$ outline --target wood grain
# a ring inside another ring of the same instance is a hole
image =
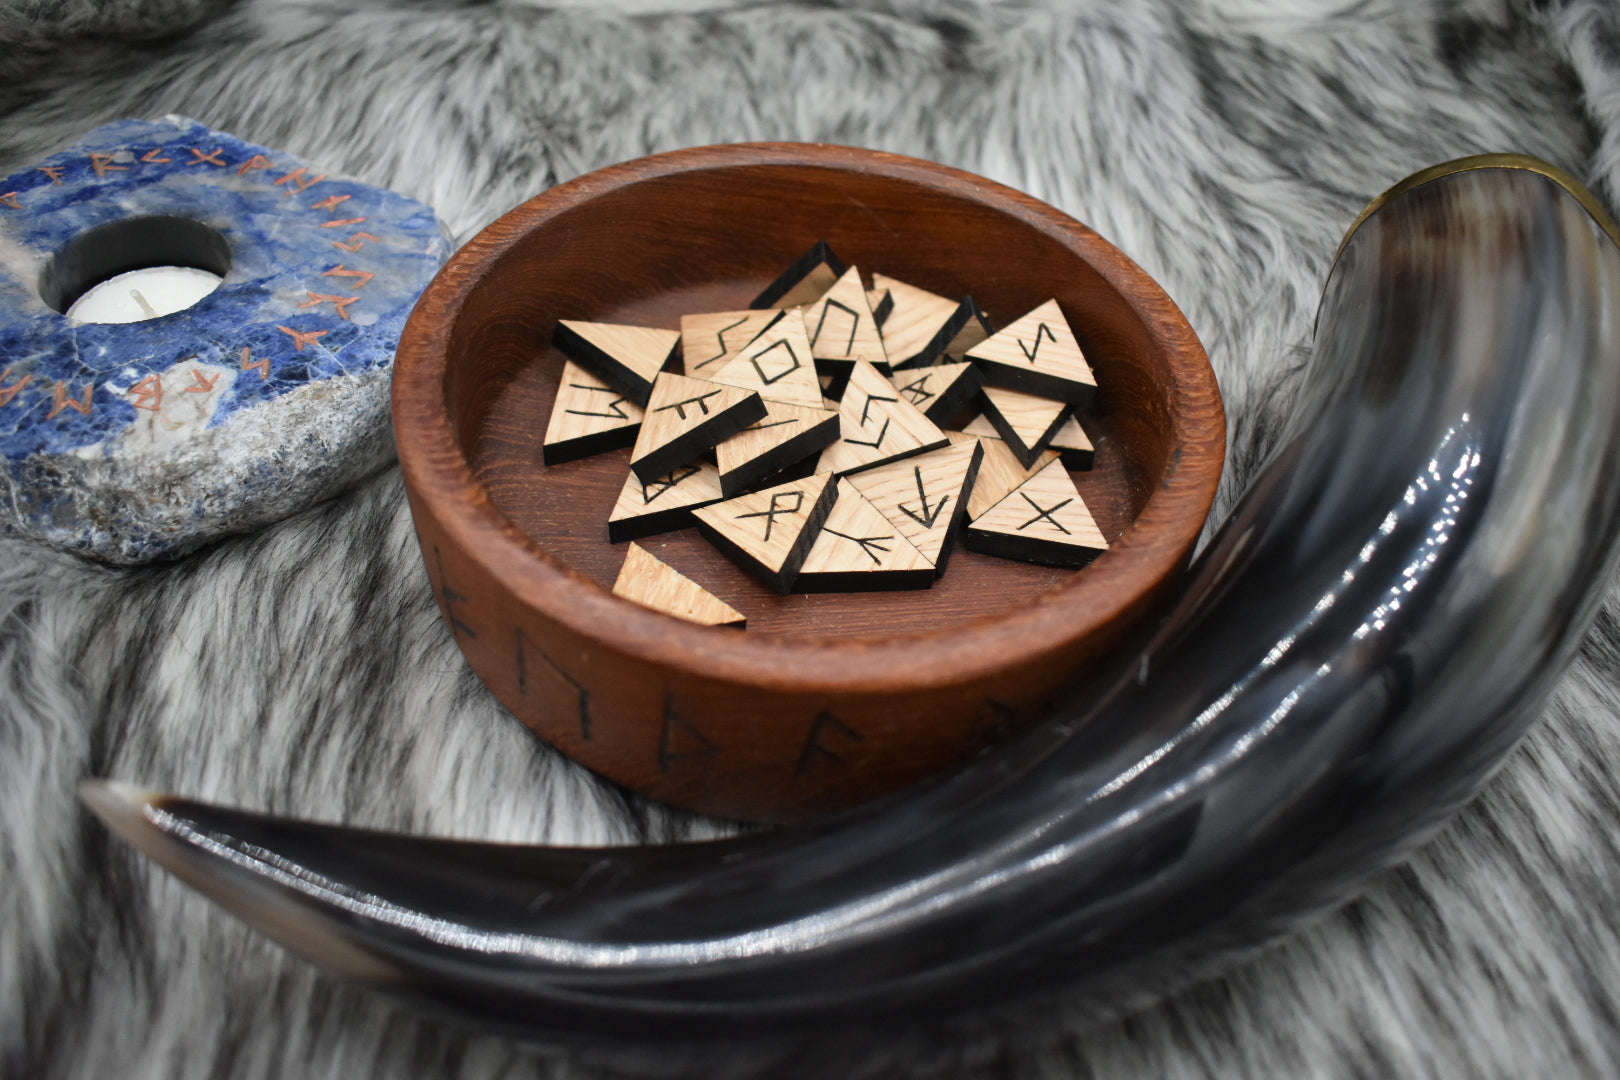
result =
[[[697,624],[745,628],[745,616],[635,543],[629,543],[623,566],[613,587],[613,594],[641,605]]]
[[[1095,395],[1096,379],[1057,300],[1051,298],[965,353],[966,357],[981,367],[987,385],[1003,387],[1068,402],[1079,407],[1089,407]]]
[[[818,380],[811,347],[805,328],[802,312],[794,309],[783,312],[730,360],[709,377],[715,382],[755,391],[763,398],[813,408],[821,408],[823,390]]]
[[[1218,482],[1226,431],[1214,379],[1199,344],[1176,307],[1143,272],[1089,229],[1026,195],[944,167],[870,151],[770,144],[690,149],[617,166],[559,186],[507,214],[459,251],[424,293],[400,341],[394,383],[395,429],[406,486],[436,596],[458,596],[450,629],[470,664],[510,710],[560,749],[614,780],[679,805],[730,816],[782,821],[837,809],[947,769],[1036,718],[1044,701],[1077,679],[1149,610],[1190,554]],[[548,342],[559,317],[676,328],[683,313],[736,311],[822,236],[844,257],[944,296],[975,295],[987,312],[1025,312],[1055,294],[1098,378],[1098,403],[1084,421],[1097,446],[1095,470],[1072,477],[1112,547],[1081,573],[959,551],[932,590],[781,596],[750,579],[689,528],[654,538],[648,549],[750,617],[747,633],[683,624],[610,595],[624,549],[605,542],[603,525],[625,487],[627,450],[544,468],[537,443],[554,400],[564,359]],[[797,768],[823,712],[863,734],[838,761],[817,754]]]
[[[888,290],[892,303],[892,311],[882,327],[882,337],[891,365],[897,370],[910,367],[924,367],[935,363],[966,326],[971,316],[969,309],[959,301],[936,294],[875,271],[872,276],[874,287]]]
[[[854,487],[847,478],[837,479],[837,499],[820,529],[794,583],[794,592],[840,592],[930,588],[936,576],[934,562],[903,536],[900,529]]]
[[[840,401],[840,438],[823,452],[816,466],[817,471],[843,475],[944,447],[947,441],[942,431],[918,409],[869,363],[858,358],[852,364],[849,381]]]
[[[1057,566],[1082,567],[1106,550],[1107,544],[1061,461],[1051,461],[967,526],[967,542],[970,549],[1009,558]]]

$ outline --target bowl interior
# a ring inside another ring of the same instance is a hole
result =
[[[540,447],[564,360],[548,343],[558,318],[629,323],[678,329],[681,314],[739,309],[814,242],[824,238],[846,262],[952,297],[971,293],[997,325],[1004,325],[1050,297],[1057,297],[1097,375],[1101,400],[1080,418],[1097,447],[1095,468],[1071,475],[1111,544],[1129,527],[1168,468],[1175,439],[1173,361],[1139,313],[1071,241],[1085,229],[1053,230],[1054,213],[991,185],[965,185],[958,173],[921,167],[883,170],[800,162],[766,162],[689,169],[574,193],[514,240],[472,287],[448,334],[445,394],[458,445],[494,507],[540,547],[578,573],[610,589],[627,550],[607,541],[607,520],[628,471],[628,449],[547,468]],[[947,572],[931,590],[779,596],[754,581],[690,528],[639,542],[749,616],[749,634],[874,635],[946,630],[1028,604],[1053,588],[1099,587],[1115,565],[1106,555],[1083,572],[1048,568],[968,552],[958,544]]]

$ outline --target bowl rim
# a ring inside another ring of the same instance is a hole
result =
[[[525,608],[586,640],[666,669],[769,691],[836,696],[935,689],[1002,672],[1038,642],[1042,653],[1083,640],[1132,610],[1185,565],[1214,500],[1225,458],[1225,414],[1212,366],[1184,314],[1146,272],[1089,227],[1029,195],[951,166],[881,151],[828,144],[766,142],[690,147],[618,163],[564,182],[525,201],[488,225],[449,259],[420,297],[403,330],[397,351],[391,396],[399,463],[417,515],[426,511],[449,541]],[[495,507],[457,443],[444,395],[450,330],[479,281],[532,229],[607,192],[679,173],[743,166],[795,166],[878,175],[920,184],[1006,212],[1079,254],[1128,304],[1169,357],[1171,434],[1165,467],[1142,509],[1120,538],[1083,573],[1015,609],[998,611],[948,629],[905,631],[882,637],[802,633],[751,634],[690,623],[618,597],[549,553]]]

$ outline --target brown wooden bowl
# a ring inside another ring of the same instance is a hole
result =
[[[681,150],[607,168],[549,190],[499,218],[452,258],[420,298],[398,348],[392,405],[399,454],[422,551],[442,611],[470,665],[506,706],[550,743],[604,776],[678,806],[736,818],[787,821],[843,807],[947,770],[1028,721],[1117,641],[1186,562],[1216,493],[1224,449],[1225,419],[1209,360],[1178,308],[1142,270],[1087,227],[1028,196],[962,171],[891,154],[825,145],[751,144]],[[1094,470],[1073,476],[1112,547],[1083,571],[1039,567],[957,549],[947,572],[930,591],[777,596],[749,578],[689,528],[642,543],[749,616],[746,632],[688,624],[610,594],[626,547],[608,543],[605,525],[627,471],[628,450],[546,468],[540,448],[563,360],[548,342],[559,317],[678,328],[681,313],[738,309],[819,238],[848,262],[951,296],[971,293],[1002,325],[1055,295],[1097,375],[1100,404],[1083,419],[1098,447]]]

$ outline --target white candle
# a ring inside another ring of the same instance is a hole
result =
[[[216,289],[222,278],[206,270],[176,266],[158,266],[129,271],[95,285],[69,307],[67,318],[79,323],[127,323],[147,320],[186,309]]]

